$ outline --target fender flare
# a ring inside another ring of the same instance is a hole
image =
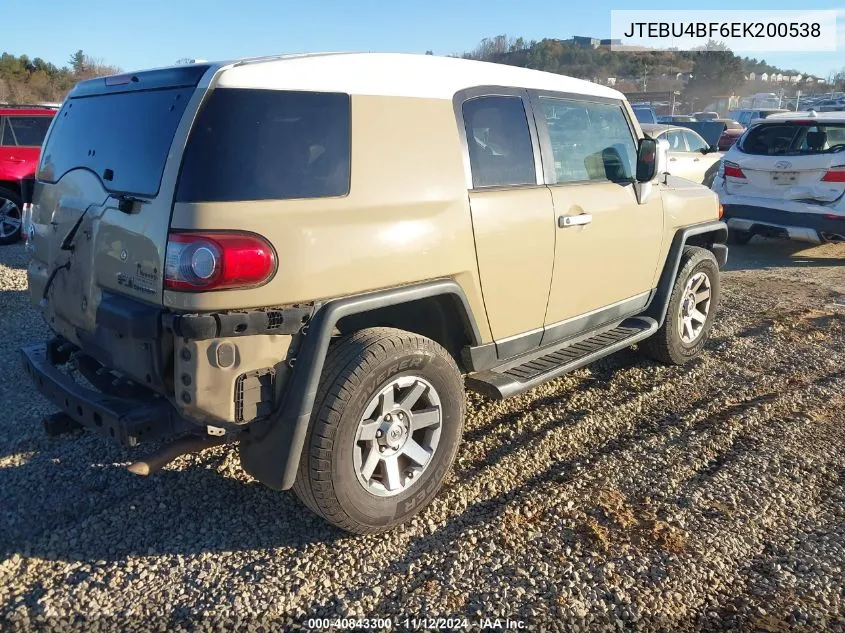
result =
[[[669,300],[674,282],[679,269],[684,247],[692,237],[707,234],[712,236],[712,241],[708,240],[707,248],[713,252],[721,270],[727,261],[728,249],[725,245],[728,234],[728,228],[726,223],[722,221],[714,221],[678,229],[674,236],[657,286],[648,308],[644,314],[656,320],[660,327],[663,323],[667,314]]]
[[[302,339],[296,358],[295,366],[280,406],[265,423],[257,423],[240,443],[240,461],[245,471],[269,487],[281,490],[289,489],[294,483],[312,414],[318,388],[333,331],[339,320],[350,315],[363,313],[375,309],[442,295],[453,295],[461,302],[466,327],[474,345],[481,344],[481,336],[463,289],[453,279],[440,279],[427,282],[331,300],[319,307],[300,335]]]

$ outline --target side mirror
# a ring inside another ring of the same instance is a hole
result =
[[[639,182],[650,182],[654,179],[658,172],[657,167],[658,141],[649,137],[640,139],[638,149],[636,171],[636,180]]]
[[[655,188],[655,179],[667,171],[668,163],[669,144],[665,139],[655,140],[649,137],[645,137],[639,141],[637,156],[636,177],[633,186],[639,204],[645,204],[655,195],[659,195],[659,187]]]
[[[639,145],[637,159],[636,178],[637,182],[645,183],[653,181],[656,177],[668,171],[668,162],[669,144],[667,140],[663,139],[655,140],[649,137],[645,137],[639,141]]]

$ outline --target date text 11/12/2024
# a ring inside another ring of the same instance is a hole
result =
[[[332,629],[343,630],[366,629],[392,629],[416,631],[428,630],[527,630],[527,624],[521,620],[512,620],[508,618],[484,618],[477,620],[471,620],[467,618],[437,618],[415,617],[401,617],[397,618],[312,618],[304,622],[309,629],[321,630]]]

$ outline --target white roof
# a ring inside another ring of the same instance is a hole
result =
[[[802,111],[798,112],[781,112],[769,115],[765,120],[798,119],[816,119],[820,121],[833,122],[845,122],[845,111],[818,112],[814,111]]]
[[[571,77],[507,65],[428,55],[377,53],[329,53],[324,54],[284,56],[244,60],[225,70],[219,78],[219,87],[279,89],[346,92],[350,94],[450,99],[460,90],[476,86],[487,85],[541,89],[620,99],[625,97],[614,89]]]

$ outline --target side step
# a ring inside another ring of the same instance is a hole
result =
[[[625,320],[614,328],[587,337],[554,344],[540,349],[494,368],[466,375],[465,383],[467,388],[494,399],[501,399],[522,393],[538,385],[584,366],[646,338],[657,330],[658,324],[654,319],[647,317],[633,317]]]

